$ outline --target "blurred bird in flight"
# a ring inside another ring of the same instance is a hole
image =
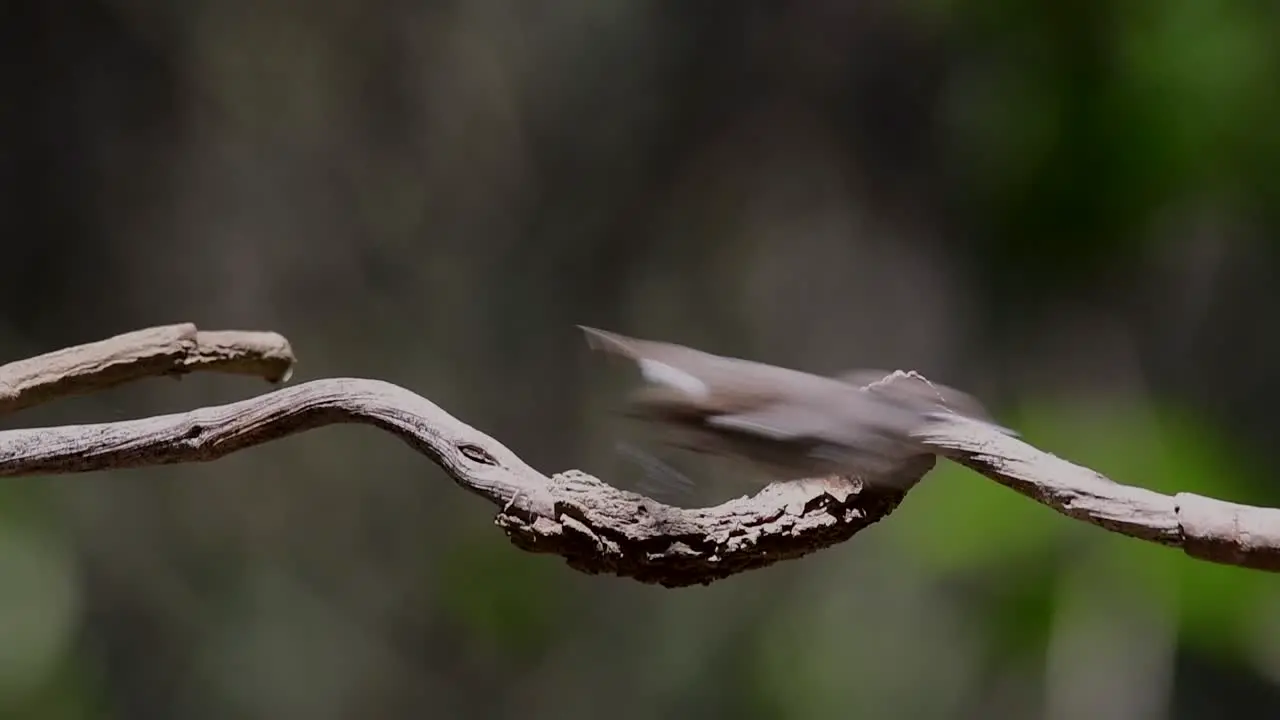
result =
[[[985,409],[972,396],[912,374],[856,369],[833,378],[742,359],[715,355],[676,344],[638,339],[580,325],[590,348],[634,361],[645,383],[630,396],[625,413],[661,429],[665,443],[691,451],[744,461],[773,483],[836,477],[856,477],[866,486],[901,491],[898,469],[913,457],[934,453],[917,437],[932,423],[960,416],[990,425],[1006,435],[1016,433],[993,424]],[[661,471],[661,462],[651,458],[644,463],[649,473]],[[679,476],[682,486],[690,481]]]

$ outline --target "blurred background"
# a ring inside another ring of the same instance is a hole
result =
[[[1032,443],[1134,485],[1280,506],[1277,239],[1280,228],[1280,5],[1242,0],[1029,3],[885,2],[442,1],[8,0],[0,30],[0,359],[15,359],[156,324],[192,321],[207,329],[272,329],[288,336],[301,361],[294,382],[329,376],[371,376],[407,386],[497,438],[547,474],[576,467],[624,485],[640,474],[616,444],[636,436],[616,411],[629,374],[586,351],[575,322],[827,374],[853,367],[909,368],[977,395]],[[0,488],[0,717],[46,720],[208,718],[1200,718],[1269,716],[1280,708],[1280,580],[1203,562],[1069,520],[964,470],[942,464],[888,520],[829,551],[699,588],[671,591],[571,571],[557,558],[519,553],[492,524],[494,510],[388,434],[338,425],[205,464],[5,482]],[[5,427],[116,420],[242,399],[270,388],[247,378],[192,376],[180,382],[159,379],[2,418]],[[691,466],[713,501],[750,491],[712,463]]]

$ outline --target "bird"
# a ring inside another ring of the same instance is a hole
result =
[[[911,458],[934,453],[916,437],[931,424],[957,415],[988,424],[1004,434],[1017,435],[1013,431],[997,425],[976,398],[949,387],[928,381],[918,374],[862,369],[826,376],[739,358],[717,355],[678,344],[629,337],[615,332],[579,325],[590,349],[630,360],[636,365],[644,383],[630,395],[624,414],[660,428],[666,444],[690,451],[748,462],[773,484],[833,476],[856,477],[866,486],[903,490],[900,470]]]

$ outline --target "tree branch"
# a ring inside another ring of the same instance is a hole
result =
[[[67,396],[85,394],[147,377],[162,375],[178,376],[192,371],[209,371],[260,376],[272,382],[285,382],[291,374],[295,360],[287,340],[277,333],[228,331],[200,333],[194,324],[186,323],[134,331],[97,342],[68,348],[0,366],[0,416]]]
[[[1002,435],[973,422],[958,417],[946,424],[935,426],[930,437],[923,438],[942,455],[1063,514],[1135,538],[1183,549],[1190,556],[1219,563],[1280,572],[1280,510],[1237,504],[1188,493],[1169,496],[1148,489],[1120,484],[1090,469],[1069,462],[1012,437]]]
[[[546,477],[501,444],[411,391],[378,380],[339,378],[309,382],[231,404],[131,421],[0,432],[0,476],[53,474],[213,460],[236,451],[319,426],[338,423],[363,423],[387,430],[436,463],[461,486],[498,506],[496,521],[516,546],[528,551],[562,555],[573,568],[589,573],[609,573],[672,587],[704,583],[838,544],[894,511],[906,493],[866,489],[857,481],[777,485],[712,508],[680,509],[615,488],[577,470]],[[1182,548],[1190,555],[1222,563],[1280,571],[1280,511],[1234,505],[1188,494],[1169,497],[1116,483],[979,424],[958,419],[936,426],[926,441],[942,454],[1065,514],[1135,537]],[[259,375],[276,382],[286,378],[294,361],[284,338],[270,333],[204,333],[183,325],[142,331],[0,367],[0,409],[10,410],[151,375],[207,370]],[[934,467],[934,455],[922,455],[896,469],[896,487],[910,487]]]

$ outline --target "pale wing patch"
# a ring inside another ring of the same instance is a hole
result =
[[[814,437],[820,429],[821,418],[803,409],[789,406],[775,405],[753,412],[713,417],[707,420],[708,425],[725,429],[751,433],[774,440],[791,440],[808,437]]]
[[[738,415],[734,416],[721,416],[708,418],[707,424],[725,429],[751,433],[774,440],[784,440],[794,438],[794,433],[789,429],[770,424],[759,418],[749,416]]]
[[[647,358],[639,358],[637,362],[642,376],[647,382],[675,389],[693,398],[700,399],[707,399],[710,395],[710,389],[707,384],[695,376],[670,365]]]

